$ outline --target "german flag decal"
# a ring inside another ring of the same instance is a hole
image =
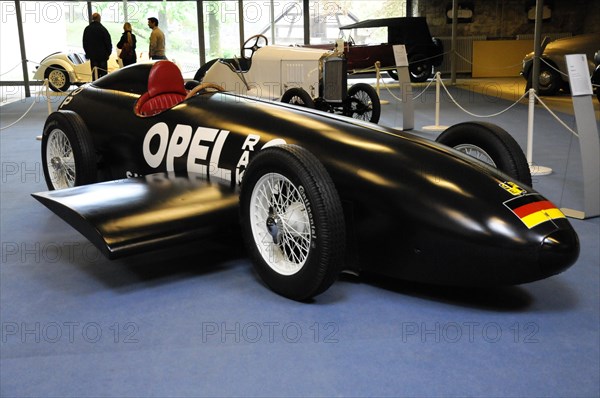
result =
[[[547,200],[540,195],[536,194],[530,194],[514,198],[503,203],[508,208],[530,229],[540,224],[554,219],[565,218],[565,215],[551,202]]]

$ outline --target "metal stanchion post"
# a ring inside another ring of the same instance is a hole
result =
[[[533,160],[533,133],[534,123],[535,101],[535,89],[531,88],[529,91],[528,122],[527,127],[527,141],[526,156],[530,169],[531,175],[547,175],[551,173],[552,169],[544,166],[534,165]]]
[[[441,75],[438,71],[435,76],[436,82],[436,92],[435,121],[435,125],[425,126],[424,125],[423,130],[432,131],[441,131],[446,130],[449,126],[441,125],[439,124],[440,114],[440,95],[441,79]]]
[[[44,84],[46,92],[46,97],[48,112],[49,116],[52,112],[52,108],[51,105],[49,89],[49,83],[48,79],[44,79]]]
[[[377,95],[380,99],[380,104],[383,105],[389,104],[389,100],[382,100],[380,94],[380,78],[381,80],[380,68],[381,64],[380,61],[376,61],[375,65],[376,73],[376,89]]]

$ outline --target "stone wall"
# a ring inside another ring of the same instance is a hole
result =
[[[473,5],[473,16],[471,22],[458,23],[458,36],[484,35],[491,39],[496,38],[514,38],[518,35],[534,34],[534,22],[528,20],[526,10],[528,4],[535,4],[534,0],[459,0],[459,3],[469,3]],[[544,2],[552,6],[552,12],[551,19],[543,23],[542,34],[555,33],[569,33],[573,35],[598,32],[600,41],[600,0],[554,0]],[[413,0],[416,15],[426,17],[433,36],[451,36],[451,25],[446,17],[447,7],[452,4],[452,0]]]

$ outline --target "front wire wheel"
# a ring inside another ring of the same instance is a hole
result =
[[[342,268],[345,249],[345,225],[341,202],[332,181],[324,167],[316,157],[303,148],[291,144],[262,149],[251,161],[245,173],[241,193],[241,220],[244,239],[256,271],[267,286],[280,295],[299,301],[307,300],[325,291],[336,279]]]
[[[380,100],[375,89],[368,84],[363,83],[359,83],[350,87],[348,91],[347,103],[344,108],[344,115],[352,117],[356,119],[377,123],[379,121],[381,110],[381,105]]]
[[[254,187],[250,204],[250,217],[253,237],[255,242],[267,243],[257,247],[263,259],[275,272],[286,276],[295,274],[302,269],[307,259],[310,248],[311,237],[310,220],[308,216],[306,204],[301,195],[304,191],[303,186],[297,187],[283,175],[276,173],[269,173],[262,176]]]

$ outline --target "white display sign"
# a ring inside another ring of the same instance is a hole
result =
[[[407,54],[406,50],[405,45],[393,45],[394,56],[395,58],[396,66],[401,67],[407,67],[409,66]]]
[[[592,87],[586,56],[585,54],[570,54],[565,56],[567,65],[572,96],[578,96],[591,95],[593,94]]]

